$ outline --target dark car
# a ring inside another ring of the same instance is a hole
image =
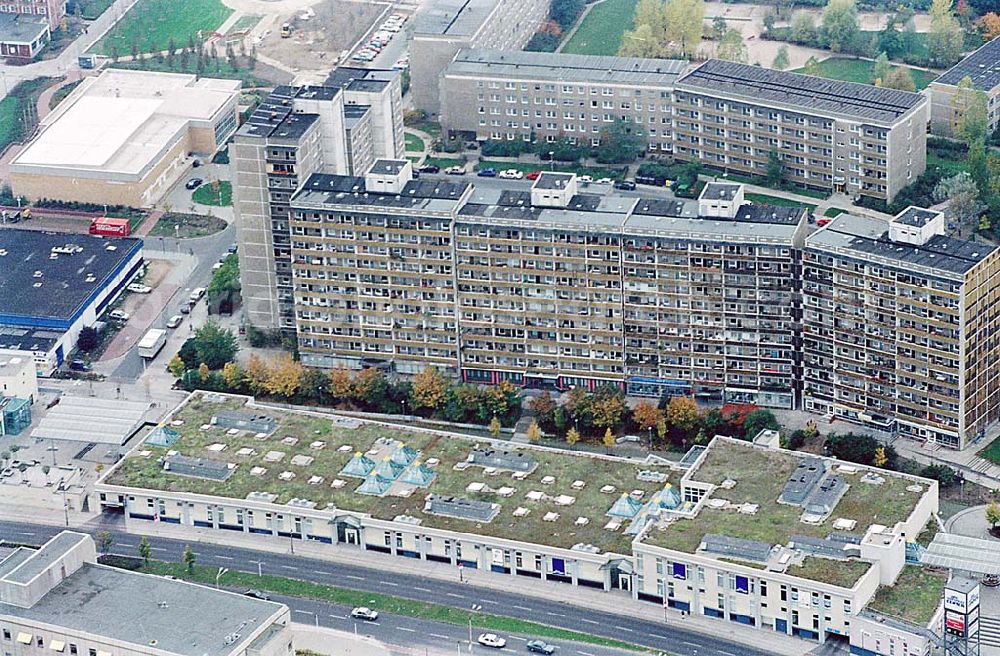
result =
[[[547,643],[541,640],[532,640],[527,642],[527,647],[528,651],[535,653],[543,654],[547,656],[551,656],[555,650],[555,646]]]
[[[180,305],[179,311],[181,314],[185,314],[185,315],[190,313],[190,306],[189,304],[185,304],[181,306]]]
[[[193,190],[199,187],[204,181],[200,178],[191,178],[186,182],[185,187],[189,190]]]
[[[631,180],[619,180],[614,183],[614,189],[627,190],[631,191],[636,189],[636,183]]]
[[[269,601],[270,597],[266,593],[256,589],[250,589],[244,592],[244,596],[253,598],[265,601]]]
[[[69,368],[74,371],[79,371],[86,372],[92,369],[91,365],[87,362],[81,359],[75,359],[70,362]]]
[[[497,169],[490,167],[488,168],[484,168],[479,170],[477,174],[480,177],[497,177]]]
[[[237,253],[238,249],[238,244],[233,243],[229,246],[227,250],[228,254],[233,254]]]
[[[421,173],[427,173],[434,174],[440,172],[440,167],[436,165],[430,164],[419,167],[418,171]]]
[[[635,182],[639,184],[647,185],[652,186],[664,186],[666,182],[665,178],[654,176],[647,176],[637,175],[635,178]]]

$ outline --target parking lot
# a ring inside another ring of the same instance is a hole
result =
[[[407,31],[409,26],[410,14],[397,10],[393,10],[386,13],[383,18],[372,27],[352,53],[348,61],[349,65],[380,69],[403,68],[401,60],[408,57],[408,40]],[[376,35],[381,37],[382,48],[376,53],[371,46],[372,42],[377,40]],[[398,17],[404,19],[393,21],[391,17]],[[354,59],[360,55],[361,59]],[[396,31],[390,31],[390,27]],[[371,55],[371,59],[366,58]]]

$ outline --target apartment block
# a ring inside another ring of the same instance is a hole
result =
[[[550,0],[433,0],[421,8],[414,19],[410,41],[411,96],[415,107],[433,114],[440,112],[439,77],[460,49],[467,48],[483,48],[508,51],[520,51],[547,17]]]
[[[945,235],[944,218],[939,212],[910,207],[889,221],[860,216],[842,215],[807,239],[803,256],[803,307],[804,409],[960,450],[1000,418],[997,335],[1000,294],[1000,250],[990,244],[958,240]]]
[[[734,174],[764,176],[772,152],[782,159],[785,179],[808,188],[846,193],[853,197],[866,196],[890,202],[899,191],[926,170],[926,128],[929,108],[925,97],[920,94],[832,80],[711,59],[678,80],[674,87],[673,134],[676,159],[699,162],[709,168]]]
[[[622,385],[632,394],[697,393],[779,407],[796,407],[797,253],[804,239],[806,212],[800,209],[757,206],[744,202],[741,185],[710,183],[699,201],[672,201],[583,193],[572,174],[543,173],[530,189],[474,187],[465,182],[411,180],[408,161],[379,161],[364,179],[314,173],[292,200],[292,275],[300,350],[304,362],[324,366],[358,366],[362,358],[392,360],[400,371],[413,372],[431,364],[453,371],[469,382],[494,383],[504,380],[531,387]]]
[[[277,87],[235,134],[230,151],[241,274],[242,294],[249,322],[256,328],[292,332],[295,327],[292,306],[291,262],[288,201],[300,183],[315,171],[325,170],[347,175],[360,174],[371,168],[378,152],[391,152],[396,158],[403,155],[402,108],[398,75],[372,70],[373,79],[360,82],[349,72],[332,74],[329,86]]]
[[[671,96],[674,84],[688,65],[686,61],[508,51],[476,48],[460,50],[440,77],[441,122],[444,129],[474,139],[544,141],[551,142],[564,139],[584,145],[599,145],[602,130],[616,121],[626,121],[642,134],[651,152],[670,152],[672,148],[672,111]]]
[[[962,100],[956,98],[957,86],[964,78],[968,77],[976,90],[983,91],[987,95],[988,129],[991,134],[1000,123],[1000,38],[995,38],[982,46],[931,83],[925,93],[929,96],[931,108],[930,112],[931,130],[934,134],[953,138],[957,111],[960,116]]]

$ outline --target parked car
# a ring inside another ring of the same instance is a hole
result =
[[[641,443],[641,437],[634,435],[625,435],[617,438],[616,441],[617,444],[630,443]]]
[[[368,607],[356,607],[351,612],[351,618],[358,619],[365,621],[376,621],[378,617],[378,612]]]
[[[206,292],[206,288],[198,287],[193,289],[189,296],[189,300],[192,302],[196,302],[202,298]]]
[[[555,646],[547,643],[541,640],[529,640],[526,645],[529,652],[543,654],[547,656],[551,656],[555,650]]]
[[[614,180],[610,178],[607,177],[603,177],[596,180],[594,184],[608,185],[612,185],[614,182]]]
[[[505,179],[523,179],[524,175],[522,171],[515,169],[507,169],[499,173],[499,177]]]
[[[117,309],[111,311],[108,315],[110,319],[121,322],[126,322],[130,319],[130,315],[122,310]]]
[[[185,304],[181,306],[180,306],[179,310],[180,314],[185,315],[189,314],[190,312],[190,306],[189,304]]]
[[[477,172],[477,176],[482,177],[497,177],[497,169],[490,167],[481,169]]]
[[[582,183],[589,184],[593,182],[593,180],[592,176],[588,175],[580,175],[582,176],[578,176],[578,181]]]
[[[238,244],[234,243],[228,247],[227,252],[230,254],[234,254],[238,252]]]
[[[816,221],[816,225],[819,227],[823,227],[829,224],[832,220],[831,218],[826,217],[822,218],[821,218]]]
[[[537,170],[536,171],[532,171],[526,174],[525,173],[525,178],[532,181],[537,180],[540,175],[541,175],[541,171]]]
[[[626,190],[631,191],[636,189],[636,183],[635,181],[624,179],[626,180],[619,180],[614,183],[614,188],[621,190]]]
[[[221,269],[224,265],[222,262],[218,262],[213,265],[212,270],[215,271]]]
[[[168,328],[173,329],[177,328],[183,321],[183,315],[173,315],[167,320],[166,325]]]
[[[134,293],[145,294],[149,293],[153,290],[151,287],[140,283],[132,283],[127,286],[127,290]]]
[[[462,176],[466,174],[465,168],[462,166],[449,166],[443,171],[447,175],[455,175]]]
[[[436,174],[440,172],[440,167],[436,165],[430,164],[419,167],[418,171],[422,173]]]
[[[270,596],[264,592],[256,589],[249,589],[244,593],[244,596],[261,600],[266,601],[270,601]]]
[[[74,359],[69,363],[69,368],[74,371],[79,371],[86,372],[91,370],[92,368],[90,364],[84,360],[80,359]]]
[[[507,641],[502,637],[493,633],[486,633],[479,635],[477,641],[478,643],[484,646],[497,649],[501,649],[505,647]]]
[[[193,190],[197,188],[203,184],[203,179],[199,178],[191,178],[186,182],[185,187],[189,190]]]

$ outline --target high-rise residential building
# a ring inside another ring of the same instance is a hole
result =
[[[630,129],[640,132],[650,151],[671,152],[671,95],[674,84],[688,65],[685,61],[478,49],[461,49],[440,77],[441,121],[443,129],[476,139],[546,141],[568,140],[581,145],[599,145],[602,131],[617,121],[627,121]]]
[[[945,235],[945,222],[941,213],[910,207],[889,221],[862,216],[842,215],[807,238],[803,258],[803,305],[804,409],[961,450],[1000,417],[1000,386],[996,336],[1000,330],[1000,250],[990,244],[959,240]]]
[[[744,202],[741,185],[711,183],[698,201],[641,199],[584,192],[572,174],[542,173],[529,190],[490,186],[479,190],[462,181],[411,180],[408,161],[379,161],[365,178],[314,173],[292,199],[292,277],[300,353],[304,362],[324,366],[358,366],[363,358],[391,360],[401,372],[414,372],[432,364],[459,374],[467,381],[493,383],[506,379],[520,385],[563,388],[610,383],[627,387],[632,394],[698,393],[780,407],[795,407],[797,294],[796,255],[804,237],[807,213],[801,209],[758,206]]]
[[[866,196],[890,202],[898,192],[924,172],[926,165],[926,130],[928,107],[925,97],[920,94],[822,78],[711,59],[678,80],[674,86],[673,138],[675,158],[686,161],[697,161],[709,168],[735,174],[765,176],[772,157],[780,157],[784,177],[790,182],[817,190],[843,192],[855,197]]]
[[[1000,123],[1000,38],[994,38],[966,57],[930,84],[927,90],[930,96],[931,112],[930,120],[932,133],[948,137],[954,136],[957,115],[961,115],[964,99],[956,97],[959,83],[968,76],[974,90],[983,91],[987,97],[987,111],[988,131],[992,134]]]
[[[458,51],[464,48],[486,48],[499,50],[518,51],[527,43],[548,15],[550,0],[432,0],[419,10],[413,22],[410,44],[411,93],[414,107],[435,114],[440,112],[439,77]]]
[[[341,74],[334,72],[323,86],[278,87],[261,103],[234,137],[230,152],[239,252],[243,301],[249,323],[258,329],[294,331],[288,201],[303,180],[316,171],[329,171],[347,175],[359,175],[370,169],[379,153],[391,153],[393,157],[403,157],[402,106],[397,72],[371,71],[372,79],[349,71]]]

